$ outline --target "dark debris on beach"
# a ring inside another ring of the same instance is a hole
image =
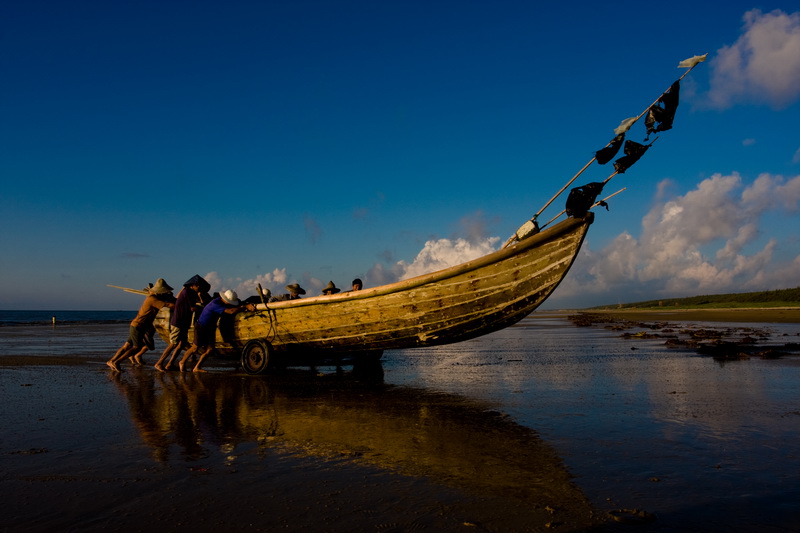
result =
[[[701,355],[710,356],[718,360],[744,360],[754,357],[764,359],[777,359],[785,356],[800,355],[800,342],[775,343],[772,331],[767,328],[725,326],[721,327],[711,327],[692,324],[681,326],[673,322],[664,321],[648,322],[631,320],[609,314],[579,313],[568,317],[577,327],[603,327],[612,331],[620,332],[620,337],[627,339],[664,339],[664,345],[670,348],[689,350]]]

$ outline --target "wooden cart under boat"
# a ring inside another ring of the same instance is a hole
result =
[[[239,357],[244,371],[255,374],[263,372],[277,360],[292,364],[309,358],[332,357],[379,358],[383,350],[439,345],[464,341],[510,326],[528,315],[547,299],[567,274],[579,251],[595,215],[589,209],[606,203],[595,200],[605,184],[617,174],[624,173],[650,146],[623,140],[626,131],[646,113],[647,135],[670,129],[678,103],[679,81],[706,57],[696,56],[678,65],[689,69],[639,116],[624,120],[615,131],[616,136],[602,149],[530,220],[500,249],[485,256],[446,269],[382,286],[338,294],[259,304],[255,312],[247,311],[223,317],[218,328],[216,349],[220,356]],[[615,157],[624,141],[626,154],[614,162],[615,171],[603,183],[592,183],[571,190],[565,210],[545,224],[544,228],[566,212],[568,219],[542,230],[536,220],[543,210],[595,161],[602,165]],[[156,318],[156,328],[162,338],[167,339],[169,310],[164,309]]]

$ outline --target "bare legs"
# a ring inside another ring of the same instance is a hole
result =
[[[206,372],[206,370],[202,369],[201,366],[208,355],[213,351],[213,347],[209,345],[199,357],[198,361],[193,370],[193,372]]]
[[[115,354],[106,364],[113,370],[117,372],[122,372],[118,365],[128,358],[132,358],[133,363],[136,365],[141,365],[141,356],[148,350],[148,346],[135,347],[130,342],[126,341]]]
[[[175,356],[180,350],[182,346],[182,343],[175,344],[169,344],[165,349],[161,356],[155,364],[154,367],[158,370],[162,372],[170,368],[171,363]],[[162,366],[162,364],[169,354],[174,351],[175,352],[165,367]]]
[[[171,369],[173,363],[177,358],[177,357],[183,349],[184,347],[183,345],[179,345],[173,352],[169,360],[165,366],[165,370],[167,370]],[[193,355],[192,360],[196,359]]]
[[[186,364],[189,358],[193,356],[201,348],[196,345],[192,345],[192,347],[188,349],[179,363],[180,372],[186,372]],[[213,350],[213,346],[208,346],[201,349],[203,350],[199,357],[198,361],[193,370],[193,372],[206,372],[200,367],[205,359]]]

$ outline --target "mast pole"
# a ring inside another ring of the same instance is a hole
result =
[[[506,246],[513,241],[518,239],[519,232],[524,228],[537,226],[536,222],[538,218],[546,208],[562,194],[596,159],[595,155],[548,201],[539,210],[531,219],[518,230],[516,234],[507,241]],[[669,88],[662,92],[654,102],[648,106],[628,124],[628,130],[631,127],[655,105],[656,105],[663,96],[672,87],[672,83]],[[702,59],[689,66],[686,71],[675,81],[679,82],[689,74],[700,62],[704,61],[707,54],[703,56],[697,56],[691,59],[702,57]],[[618,173],[615,172],[602,183],[605,183]],[[606,144],[606,147],[610,145],[613,139]],[[558,218],[563,212],[554,218]],[[546,225],[555,219],[551,219]]]
[[[599,201],[596,201],[589,209],[596,207],[604,202],[609,199],[621,193],[627,189],[626,187],[621,189]],[[560,212],[547,222],[540,227],[542,228],[546,227],[562,215],[566,213],[566,210],[563,210]],[[617,173],[613,173],[611,177],[612,177]]]

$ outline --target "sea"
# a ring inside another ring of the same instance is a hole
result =
[[[131,321],[136,316],[136,311],[99,311],[83,310],[79,311],[59,310],[28,310],[24,311],[6,310],[0,310],[0,327],[12,325],[42,325],[65,324],[112,324]]]
[[[65,356],[76,355],[94,357],[110,356],[124,343],[128,336],[130,322],[136,315],[136,311],[88,311],[50,310],[18,311],[0,310],[0,357],[5,355],[44,356]]]
[[[497,413],[510,423],[536,433],[556,452],[582,492],[598,509],[645,510],[655,521],[631,526],[637,531],[800,531],[800,358],[798,353],[782,349],[800,343],[800,324],[736,324],[705,322],[677,323],[655,328],[645,323],[627,330],[605,326],[577,327],[566,314],[537,312],[514,326],[474,340],[444,346],[384,352],[378,386],[381,390],[408,391],[406,398],[441,398],[477,405],[475,424],[486,412]],[[125,339],[132,311],[0,311],[0,355],[111,355]],[[119,412],[130,411],[130,420],[117,422],[135,428],[142,423],[136,411],[144,396],[157,404],[174,390],[175,373],[161,374],[148,367],[135,372],[130,370],[115,378],[135,393],[135,402],[115,393],[110,377],[80,387],[105,398],[106,409],[120,402]],[[763,350],[710,356],[684,345],[669,344],[669,337],[713,338],[716,330],[726,339],[757,339]],[[159,455],[180,463],[174,424],[163,423],[139,437],[118,436],[119,446],[128,438],[143,439],[143,456],[130,461],[149,462],[153,440],[158,441]],[[239,442],[246,437],[214,425],[191,446],[205,459],[204,467],[220,469],[230,459],[210,442]],[[293,383],[278,376],[264,382],[266,400],[286,410],[279,424],[290,424]],[[365,394],[362,407],[356,394],[347,408],[364,410],[358,420],[360,432],[378,431],[389,419],[374,415],[375,398]],[[205,391],[215,383],[236,383],[229,395],[237,396],[243,375],[229,366],[215,366],[214,360],[208,362],[209,378],[203,379]],[[305,390],[302,401],[326,417],[339,416],[339,409],[329,391]],[[88,381],[111,373],[99,359],[85,370]],[[313,368],[308,379],[338,378],[341,368]],[[6,407],[29,388],[7,387]],[[23,385],[34,384],[38,369],[24,371]],[[486,460],[478,454],[458,459],[480,465]],[[251,387],[245,400],[250,404],[259,397]],[[0,389],[9,375],[0,364]],[[401,453],[388,442],[384,455]],[[72,381],[64,381],[63,388],[68,391]],[[420,416],[429,411],[418,405]],[[158,339],[156,353],[164,347]],[[365,447],[357,454],[370,455]],[[256,376],[249,385],[261,383]]]

